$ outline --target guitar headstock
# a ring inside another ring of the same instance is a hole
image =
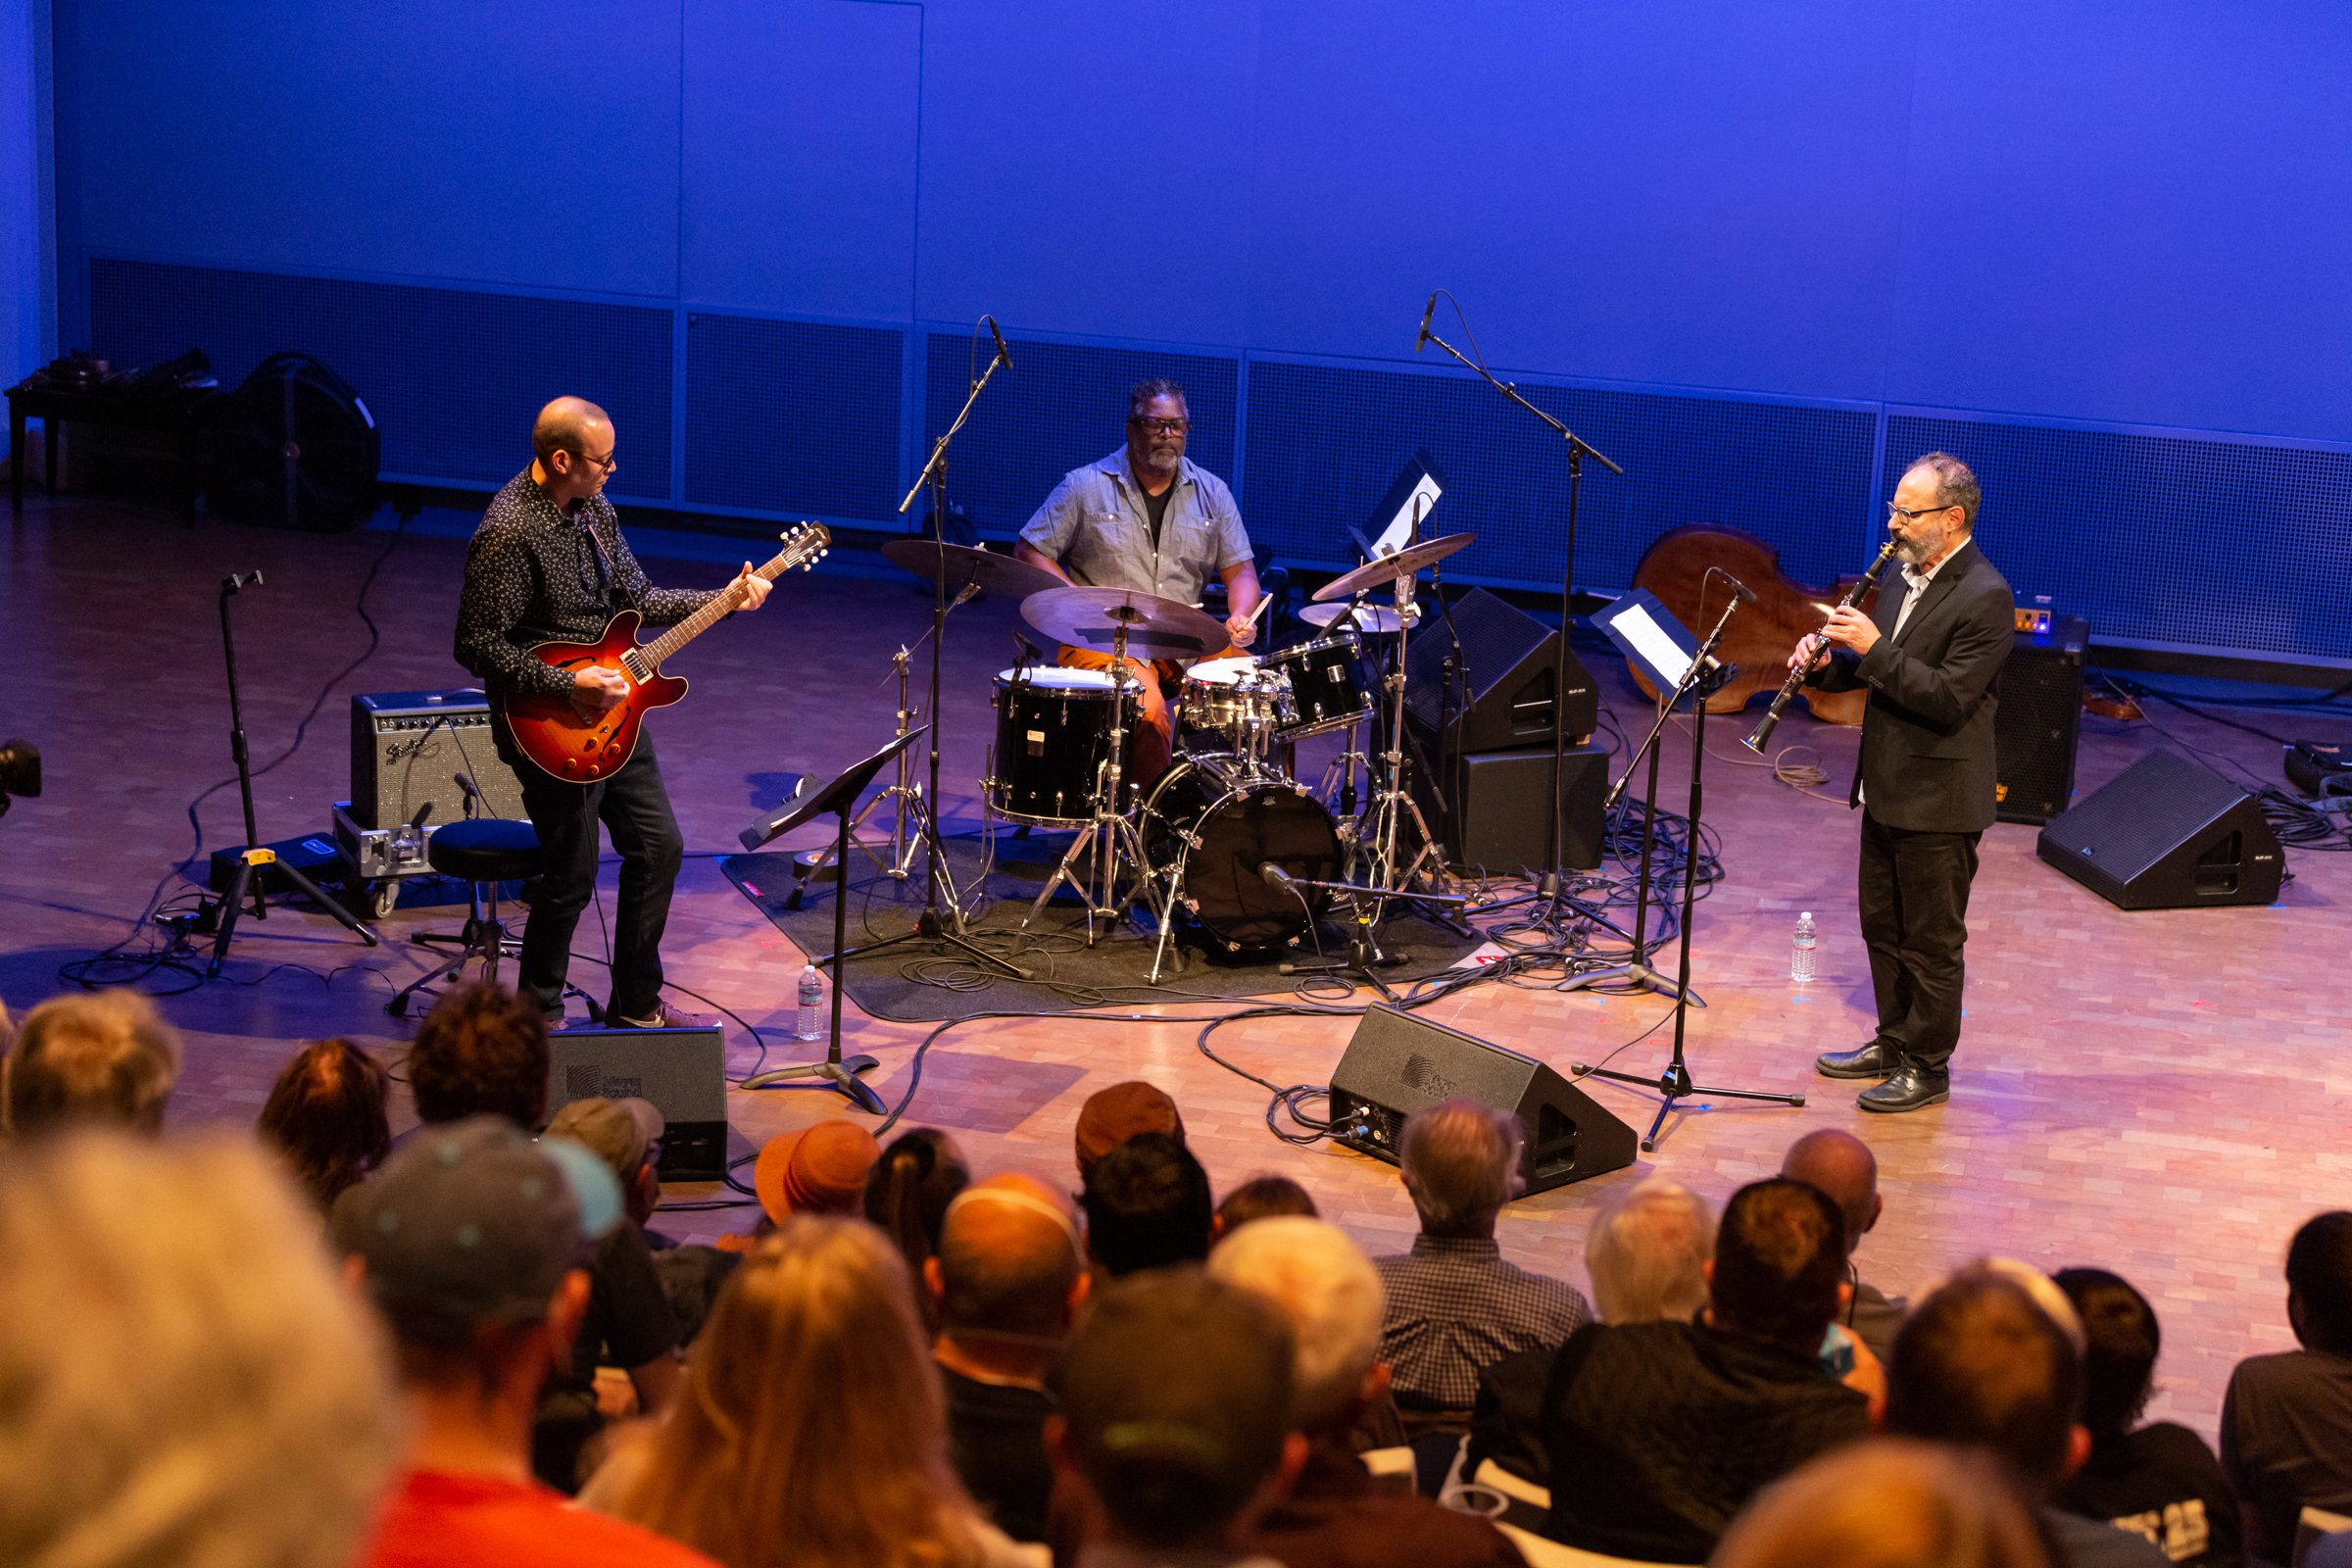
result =
[[[823,524],[807,520],[786,530],[780,536],[784,545],[776,559],[779,570],[788,570],[797,564],[805,570],[811,569],[815,562],[829,553],[830,533]]]

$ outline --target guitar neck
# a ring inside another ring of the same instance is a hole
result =
[[[639,657],[656,668],[689,642],[743,605],[748,591],[740,579],[732,581],[710,602],[666,630],[662,635],[639,649]],[[796,537],[772,559],[756,569],[756,574],[770,583],[795,565],[807,563],[824,552],[816,547],[828,538],[821,527],[812,534]]]

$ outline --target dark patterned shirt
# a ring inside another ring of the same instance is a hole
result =
[[[456,661],[484,681],[492,694],[532,693],[554,696],[569,692],[574,678],[529,655],[530,647],[548,641],[594,642],[616,612],[636,608],[649,625],[668,625],[684,619],[716,596],[712,592],[653,589],[621,535],[615,510],[602,494],[588,497],[575,516],[566,517],[525,468],[493,498],[469,545],[455,640]]]
[[[1476,1401],[1479,1371],[1517,1351],[1557,1348],[1592,1316],[1583,1294],[1563,1282],[1525,1271],[1503,1260],[1495,1241],[1416,1236],[1410,1253],[1373,1259],[1386,1293],[1380,1356],[1390,1364],[1400,1404],[1467,1409]]]

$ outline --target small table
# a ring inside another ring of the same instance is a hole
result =
[[[58,387],[21,385],[7,389],[11,434],[11,513],[22,511],[24,440],[27,416],[41,418],[44,424],[46,488],[54,495],[57,466],[57,424],[62,421],[129,428],[160,429],[178,432],[184,481],[183,520],[191,530],[195,526],[198,481],[199,433],[215,423],[227,397],[216,389],[183,390],[162,395],[86,392]]]

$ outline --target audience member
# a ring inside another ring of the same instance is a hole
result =
[[[1501,1208],[1520,1192],[1521,1127],[1516,1117],[1467,1100],[1452,1100],[1407,1117],[1399,1141],[1400,1176],[1420,1221],[1410,1253],[1374,1258],[1386,1296],[1380,1355],[1393,1368],[1395,1396],[1409,1433],[1466,1429],[1481,1370],[1519,1350],[1554,1350],[1591,1317],[1585,1298],[1565,1283],[1520,1269],[1502,1259],[1494,1233]]]
[[[2145,1298],[2120,1276],[2097,1268],[2072,1268],[2053,1276],[2076,1309],[2085,1335],[2083,1424],[2092,1437],[2089,1458],[2053,1496],[2058,1507],[2142,1535],[2174,1561],[2205,1568],[2235,1568],[2242,1560],[2236,1503],[2212,1449],[2188,1428],[2162,1422],[2135,1427],[2149,1397],[2162,1340],[2157,1317]]]
[[[1883,1363],[1889,1357],[1908,1303],[1901,1298],[1890,1298],[1861,1279],[1852,1258],[1864,1236],[1874,1229],[1884,1210],[1884,1199],[1878,1188],[1876,1157],[1865,1143],[1839,1129],[1819,1129],[1798,1139],[1788,1151],[1780,1173],[1787,1178],[1810,1183],[1828,1194],[1843,1214],[1845,1227],[1846,1276],[1854,1291],[1840,1317],[1841,1324]]]
[[[1319,1218],[1313,1199],[1301,1185],[1287,1177],[1266,1173],[1233,1188],[1217,1205],[1212,1222],[1212,1236],[1222,1239],[1239,1227],[1262,1218],[1285,1216]]]
[[[641,1098],[621,1099],[591,1098],[570,1102],[548,1122],[547,1136],[567,1138],[587,1148],[601,1159],[618,1182],[628,1222],[643,1231],[659,1207],[661,1197],[659,1159],[667,1122],[658,1106]],[[649,1245],[660,1245],[649,1236]]]
[[[1572,1546],[1627,1557],[1678,1563],[1703,1562],[1732,1519],[1757,1490],[1820,1453],[1868,1435],[1867,1399],[1824,1372],[1818,1356],[1823,1335],[1844,1299],[1842,1220],[1828,1197],[1807,1184],[1775,1178],[1742,1187],[1726,1206],[1709,1269],[1709,1302],[1701,1321],[1590,1325],[1572,1337],[1553,1366],[1544,1398],[1551,1512],[1547,1533]]]
[[[1306,1440],[1290,1429],[1293,1355],[1290,1333],[1277,1312],[1253,1293],[1210,1279],[1198,1269],[1170,1269],[1123,1280],[1099,1295],[1066,1353],[1062,1370],[1063,1413],[1050,1419],[1046,1434],[1058,1487],[1082,1537],[1074,1568],[1131,1568],[1135,1564],[1182,1562],[1190,1568],[1271,1567],[1272,1560],[1250,1552],[1258,1518],[1279,1500],[1306,1456]]]
[[[1336,1228],[1308,1217],[1275,1216],[1253,1223],[1218,1244],[1207,1266],[1212,1278],[1258,1293],[1283,1314],[1294,1335],[1291,1425],[1305,1437],[1309,1446],[1289,1497],[1259,1518],[1254,1545],[1292,1568],[1446,1568],[1450,1565],[1519,1565],[1521,1555],[1499,1530],[1475,1514],[1453,1511],[1412,1492],[1384,1490],[1349,1446],[1349,1435],[1367,1410],[1387,1393],[1389,1369],[1377,1360],[1382,1311],[1380,1278],[1352,1241]]]
[[[391,1138],[386,1110],[389,1077],[382,1065],[349,1040],[338,1038],[309,1043],[283,1065],[259,1118],[256,1131],[284,1157],[301,1187],[323,1217],[343,1192],[357,1183],[389,1152]]]
[[[1710,1562],[1718,1568],[2053,1568],[2029,1501],[1997,1460],[1984,1450],[1884,1437],[1838,1448],[1763,1490],[1728,1532]]]
[[[688,1391],[668,1419],[621,1446],[591,1481],[582,1500],[707,1553],[729,1568],[1018,1568],[1022,1550],[976,1514],[948,1462],[941,1393],[903,1261],[885,1237],[858,1219],[806,1213],[790,1217],[749,1253],[723,1290],[690,1367]]]
[[[888,1235],[899,1248],[912,1278],[920,1280],[925,1263],[934,1255],[949,1203],[970,1183],[970,1169],[956,1142],[943,1130],[925,1127],[908,1131],[882,1152],[865,1176],[862,1201],[865,1218]],[[917,1297],[928,1326],[936,1333],[929,1295],[918,1288]]]
[[[1181,1146],[1186,1139],[1181,1114],[1171,1098],[1150,1083],[1138,1080],[1115,1084],[1089,1097],[1080,1110],[1075,1133],[1075,1160],[1082,1183],[1095,1164],[1108,1152],[1134,1135],[1149,1132],[1169,1134]]]
[[[534,1471],[544,1483],[567,1493],[577,1488],[581,1449],[605,1424],[596,1394],[597,1367],[613,1366],[627,1373],[639,1411],[656,1415],[673,1398],[679,1380],[676,1324],[644,1233],[636,1224],[607,1228],[586,1266],[591,1289],[575,1334],[566,1341],[570,1358],[547,1382],[532,1446]],[[529,997],[518,998],[493,983],[478,982],[445,994],[422,1022],[407,1062],[418,1115],[429,1127],[486,1114],[500,1116],[524,1131],[544,1120],[550,1066],[545,1015]],[[339,1204],[336,1234],[349,1235]]]
[[[2020,1264],[1988,1259],[1966,1267],[1915,1305],[1900,1332],[1889,1368],[1886,1429],[1894,1435],[1988,1447],[2006,1462],[2038,1506],[2043,1528],[2072,1568],[2154,1568],[2168,1559],[2141,1536],[2046,1505],[2090,1452],[2090,1435],[2079,1424],[2083,1395],[2082,1329],[2065,1295],[2045,1278]]]
[[[846,1119],[829,1119],[767,1140],[755,1163],[754,1184],[763,1214],[762,1235],[796,1213],[855,1215],[861,1209],[867,1177],[880,1155],[880,1148],[870,1133]],[[755,1238],[733,1239],[748,1249]]]
[[[1017,1541],[1045,1541],[1053,1478],[1043,1443],[1044,1423],[1058,1408],[1048,1383],[1092,1281],[1076,1226],[1062,1199],[1029,1177],[1006,1173],[969,1187],[949,1204],[937,1253],[923,1265],[923,1281],[941,1330],[934,1350],[944,1381],[950,1456],[969,1494],[998,1527]]]
[[[1690,1321],[1707,1304],[1706,1267],[1715,1248],[1718,1219],[1708,1200],[1667,1177],[1652,1177],[1611,1194],[1594,1215],[1586,1245],[1586,1259],[1600,1321],[1615,1325],[1661,1321]]]
[[[2233,1369],[2225,1397],[2220,1426],[2220,1460],[2243,1511],[2245,1550],[2283,1562],[2291,1548],[2301,1508],[2308,1505],[2340,1514],[2352,1513],[2352,1211],[2317,1214],[2296,1232],[2286,1256],[2287,1317],[2301,1349],[2246,1358]]]
[[[1209,1251],[1213,1214],[1208,1177],[1180,1140],[1171,1134],[1149,1132],[1132,1136],[1114,1147],[1090,1168],[1081,1200],[1087,1217],[1090,1256],[1111,1280],[1139,1271],[1205,1259]]]
[[[450,1563],[691,1565],[707,1560],[630,1526],[566,1507],[562,1494],[531,1480],[534,1415],[543,1383],[565,1363],[591,1289],[582,1269],[597,1219],[617,1223],[621,1199],[608,1171],[582,1149],[559,1140],[534,1146],[505,1117],[487,1116],[428,1127],[400,1148],[336,1212],[362,1285],[391,1326],[411,1423],[407,1470],[382,1513],[362,1568],[437,1568]]]
[[[0,1562],[21,1565],[342,1568],[364,1532],[398,1442],[383,1340],[365,1307],[336,1280],[292,1186],[250,1143],[213,1138],[161,1144],[94,1130],[39,1140],[0,1154]]]
[[[60,995],[34,1006],[24,1018],[5,1063],[5,1118],[7,1129],[21,1139],[76,1124],[97,1124],[148,1135],[158,1133],[184,1055],[179,1033],[163,1020],[149,998],[128,989]]]

